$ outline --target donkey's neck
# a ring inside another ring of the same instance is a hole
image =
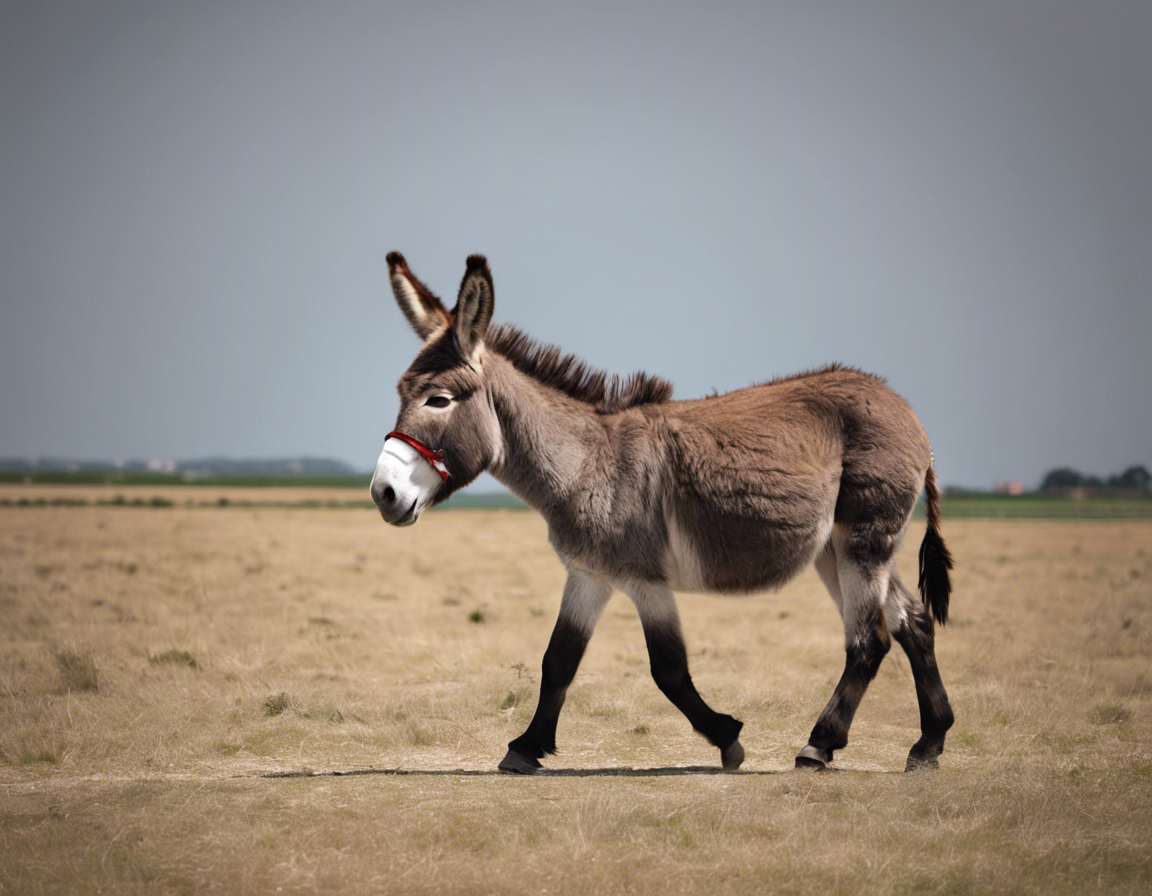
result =
[[[501,432],[502,448],[489,473],[547,519],[579,488],[595,453],[604,449],[608,435],[593,407],[545,386],[516,368],[502,356],[492,353],[485,359],[486,376]]]

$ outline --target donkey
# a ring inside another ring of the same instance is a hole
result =
[[[946,623],[952,561],[940,533],[940,496],[927,437],[914,411],[878,377],[839,364],[700,400],[672,401],[669,382],[638,372],[625,381],[596,371],[554,347],[542,347],[511,326],[491,326],[494,303],[493,279],[484,256],[469,256],[456,305],[451,311],[412,273],[401,253],[387,255],[394,298],[424,345],[399,381],[400,411],[374,472],[370,492],[385,521],[398,526],[415,524],[422,512],[488,471],[547,520],[551,544],[568,570],[557,621],[545,652],[538,706],[525,732],[510,743],[500,771],[533,774],[554,751],[558,717],[590,636],[614,589],[627,593],[640,614],[655,684],[717,749],[724,770],[736,770],[744,759],[739,720],[708,707],[690,677],[674,590],[743,593],[782,586],[812,562],[843,618],[847,656],[843,674],[795,761],[796,767],[822,769],[846,746],[852,718],[894,637],[909,657],[920,711],[921,736],[909,753],[905,770],[935,766],[954,717],[934,657],[934,622]],[[919,553],[919,601],[897,575],[894,558],[922,489],[926,492],[927,528]]]

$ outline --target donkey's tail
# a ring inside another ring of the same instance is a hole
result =
[[[927,530],[919,550],[919,589],[923,602],[930,610],[936,621],[942,625],[946,624],[951,586],[949,571],[954,563],[940,533],[940,494],[933,466],[930,462],[925,479]]]

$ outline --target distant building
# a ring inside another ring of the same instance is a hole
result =
[[[1023,494],[1025,490],[1023,483],[1016,481],[1000,481],[995,484],[994,491],[998,494],[1018,496]]]

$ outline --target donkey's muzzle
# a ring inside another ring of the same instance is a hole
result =
[[[417,450],[407,443],[397,439],[388,439],[378,460],[370,488],[370,493],[384,520],[392,525],[405,526],[415,522],[424,508],[430,504],[443,483],[441,476]]]

